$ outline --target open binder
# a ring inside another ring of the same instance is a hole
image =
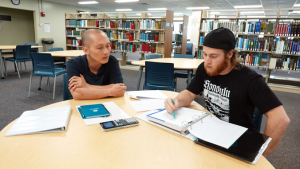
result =
[[[247,128],[219,120],[218,118],[209,113],[199,111],[186,108],[179,108],[176,112],[176,118],[174,121],[172,115],[166,113],[166,110],[162,110],[152,113],[146,115],[147,119],[160,125],[162,125],[172,129],[176,131],[182,135],[192,135],[195,137],[194,142],[238,158],[246,161],[255,164],[258,160],[267,147],[272,138],[255,131],[249,131]]]

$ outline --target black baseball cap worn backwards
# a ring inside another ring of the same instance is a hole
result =
[[[231,30],[230,30],[226,28],[221,27],[221,28],[216,29],[207,34],[204,40],[203,46],[205,46],[213,48],[220,49],[231,50],[235,48],[236,40],[234,35]]]

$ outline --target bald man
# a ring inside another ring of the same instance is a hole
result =
[[[126,86],[123,84],[123,80],[118,61],[114,56],[110,56],[111,49],[109,40],[106,34],[100,30],[92,29],[85,32],[82,36],[83,50],[85,55],[76,57],[71,59],[66,63],[67,71],[67,76],[69,80],[69,89],[72,95],[75,100],[97,99],[110,96],[117,97],[123,96],[126,90]]]

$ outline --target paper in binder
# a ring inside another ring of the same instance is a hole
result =
[[[247,129],[247,128],[230,123],[223,121],[212,115],[208,113],[187,108],[182,107],[175,110],[176,116],[175,120],[165,109],[160,111],[152,113],[147,115],[147,119],[165,126],[182,133],[187,133],[189,132],[196,137],[206,141],[220,146],[225,148],[229,148]]]

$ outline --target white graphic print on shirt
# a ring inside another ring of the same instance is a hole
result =
[[[226,87],[224,88],[220,88],[222,87],[212,84],[210,80],[205,80],[204,83],[204,97],[206,105],[206,109],[210,112],[217,116],[220,119],[229,122],[229,102],[230,92]]]

